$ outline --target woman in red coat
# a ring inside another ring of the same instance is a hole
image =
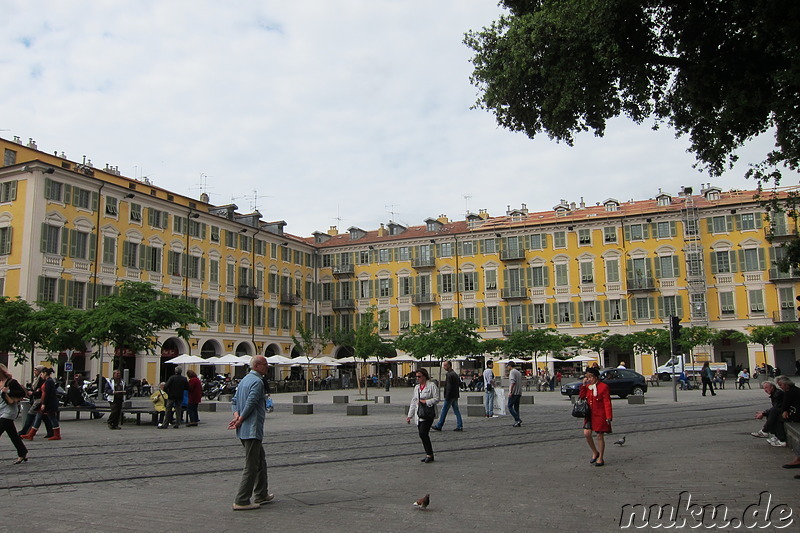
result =
[[[588,368],[578,395],[581,399],[585,399],[589,408],[589,415],[584,421],[584,435],[593,454],[590,463],[599,467],[604,466],[604,452],[605,448],[604,433],[612,433],[611,422],[613,418],[609,390],[608,386],[599,380],[599,371],[595,368]],[[596,446],[592,436],[593,430],[596,434],[597,442]]]

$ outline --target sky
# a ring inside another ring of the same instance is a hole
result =
[[[94,166],[117,165],[124,176],[149,179],[160,187],[194,198],[207,191],[213,204],[237,203],[242,213],[257,208],[267,221],[286,220],[286,232],[305,237],[333,226],[371,230],[390,220],[406,225],[420,225],[428,218],[446,214],[452,221],[483,208],[496,217],[525,203],[530,211],[550,210],[562,199],[592,205],[611,197],[623,201],[653,198],[661,191],[676,195],[682,187],[711,182],[724,190],[756,188],[744,176],[747,162],[757,162],[773,143],[769,135],[755,140],[741,152],[741,164],[714,181],[694,168],[687,139],[621,118],[610,122],[604,137],[579,134],[573,147],[502,130],[488,111],[473,108],[478,90],[469,83],[471,50],[462,42],[465,32],[490,25],[503,12],[494,0],[274,0],[225,2],[201,0],[91,0],[0,0],[0,137],[34,139],[42,152],[63,152],[73,161],[91,160]]]

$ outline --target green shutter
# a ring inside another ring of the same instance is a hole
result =
[[[725,218],[727,232],[731,233],[734,229],[733,220],[733,216],[731,215],[726,215]]]
[[[660,279],[662,278],[661,263],[661,258],[656,256],[655,261],[655,278]]]
[[[72,195],[71,197],[72,191],[72,187],[68,184],[64,184],[63,188],[64,190],[64,196],[63,200],[65,205],[70,205],[71,203]]]
[[[45,199],[50,199],[52,180],[49,178],[45,178],[44,195]]]
[[[61,255],[65,257],[68,256],[69,248],[69,232],[70,230],[66,228],[62,228],[61,235]]]
[[[47,237],[47,233],[48,225],[42,222],[41,227],[40,250],[40,252],[45,253],[46,251]]]
[[[95,192],[91,192],[91,207],[92,211],[97,211],[99,208],[99,193]]]
[[[676,312],[678,317],[680,318],[684,317],[683,310],[682,296],[676,296],[675,298],[676,308]]]
[[[758,262],[758,266],[759,270],[763,271],[767,268],[766,267],[765,253],[763,248],[758,248],[757,250]]]

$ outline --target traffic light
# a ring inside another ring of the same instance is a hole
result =
[[[683,352],[680,342],[680,334],[682,327],[680,324],[680,318],[676,316],[670,316],[670,332],[672,343],[672,355],[681,355]]]

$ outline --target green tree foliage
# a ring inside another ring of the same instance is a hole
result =
[[[30,330],[35,332],[35,336],[39,339],[37,345],[50,355],[46,359],[52,363],[57,362],[57,354],[62,351],[71,350],[84,351],[86,347],[86,338],[83,325],[88,315],[93,311],[84,311],[53,302],[41,302],[39,311],[34,312],[26,326]]]
[[[15,363],[19,365],[26,361],[29,355],[40,342],[39,336],[40,330],[34,329],[30,327],[34,311],[30,304],[24,300],[17,298],[0,297],[0,350],[14,356]]]
[[[693,353],[694,347],[713,344],[717,336],[717,331],[707,326],[685,326],[681,328],[679,342],[684,352]]]
[[[412,326],[408,332],[397,338],[394,342],[394,346],[409,353],[414,357],[420,360],[430,357],[440,362],[458,357],[476,354],[482,349],[481,337],[476,331],[477,325],[473,322],[453,317],[436,321],[430,326],[419,324]]]
[[[311,327],[306,327],[303,323],[298,323],[296,330],[298,335],[292,334],[292,338],[295,344],[300,350],[303,356],[306,360],[306,392],[309,393],[310,370],[312,361],[322,353],[322,349],[329,339],[328,332],[323,332],[319,334]]]
[[[120,352],[124,349],[139,352],[153,353],[159,345],[157,335],[160,331],[174,328],[176,335],[188,342],[191,335],[190,325],[206,326],[199,307],[183,299],[171,297],[157,290],[150,283],[126,282],[121,285],[119,294],[106,296],[100,299],[95,309],[86,313],[84,324],[84,336],[97,344],[107,343]]]
[[[798,325],[794,323],[783,323],[785,324],[758,326],[747,326],[750,332],[747,338],[750,342],[762,345],[762,350],[766,358],[766,345],[774,345],[778,343],[783,339],[792,336],[798,332]]]
[[[359,323],[354,332],[354,343],[353,341],[354,355],[357,358],[362,359],[361,368],[363,377],[363,369],[368,359],[375,357],[382,357],[386,352],[386,348],[385,343],[378,333],[379,325],[378,319],[380,312],[374,307],[369,307],[367,311],[361,314]],[[365,380],[365,399],[368,399],[368,384],[369,380]]]
[[[574,342],[571,336],[558,333],[554,328],[536,328],[535,329],[514,331],[508,338],[503,348],[505,354],[512,356],[528,357],[533,358],[535,365],[539,355],[550,353],[554,354],[559,353],[567,346],[571,346]]]
[[[598,356],[598,360],[602,360],[602,355],[609,337],[609,330],[603,330],[598,332],[582,335],[577,338],[578,346],[595,352]]]
[[[666,2],[658,0],[500,0],[508,12],[483,30],[466,33],[465,42],[474,52],[472,82],[480,91],[477,106],[492,111],[501,126],[533,137],[541,132],[572,145],[575,133],[590,130],[602,137],[608,120],[624,114],[639,124],[651,117],[656,126],[665,122],[680,135],[687,135],[699,166],[716,176],[736,162],[736,150],[753,137],[774,128],[776,145],[749,173],[756,178],[779,180],[781,167],[797,171],[800,160],[800,108],[796,105],[800,96],[800,1],[711,0],[690,2]]]

